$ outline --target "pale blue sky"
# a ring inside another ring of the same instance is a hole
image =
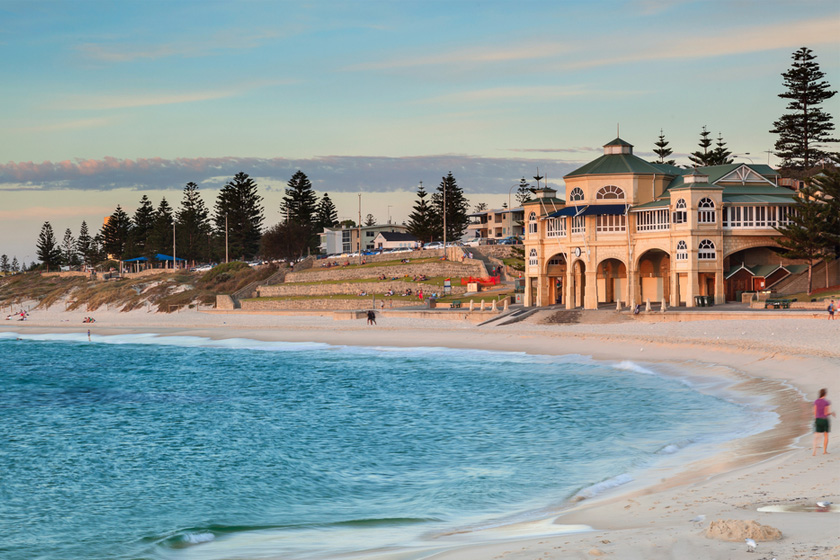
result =
[[[598,155],[603,144],[620,134],[647,158],[662,127],[677,155],[695,151],[701,126],[722,135],[731,150],[765,164],[775,137],[768,132],[784,109],[780,74],[790,66],[792,52],[803,45],[813,49],[833,88],[840,88],[840,3],[833,1],[729,1],[523,2],[495,1],[397,2],[16,2],[0,0],[0,206],[0,253],[33,259],[35,237],[43,220],[50,220],[60,235],[67,226],[76,234],[82,218],[97,228],[118,202],[132,212],[143,192],[177,202],[187,180],[199,182],[210,207],[217,188],[239,170],[252,174],[265,189],[268,225],[280,219],[276,209],[284,182],[300,167],[319,190],[338,200],[341,215],[355,218],[358,192],[363,192],[363,212],[401,221],[407,218],[419,180],[432,189],[450,169],[472,201],[500,206],[519,177],[535,175],[537,165],[562,192],[562,175]],[[824,106],[838,121],[840,95]]]

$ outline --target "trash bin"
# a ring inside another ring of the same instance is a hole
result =
[[[704,305],[704,303],[703,296],[695,296],[695,306],[698,307],[703,307]]]
[[[704,306],[706,307],[710,307],[714,306],[714,296],[704,296]]]
[[[435,308],[436,299],[431,297],[427,299],[428,308],[431,309]]]

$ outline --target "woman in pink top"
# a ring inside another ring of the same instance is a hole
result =
[[[825,397],[828,389],[822,388],[819,393],[819,398],[814,402],[815,434],[812,455],[816,455],[820,433],[823,433],[823,444],[824,454],[827,454],[827,447],[829,439],[830,426],[828,416],[837,416],[830,408],[831,403]]]

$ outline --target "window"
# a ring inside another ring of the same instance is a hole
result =
[[[608,233],[619,232],[624,232],[626,229],[626,217],[623,215],[598,215],[596,221],[596,232]]]
[[[583,234],[585,231],[585,216],[573,216],[572,221],[571,233],[574,235],[579,234]]]
[[[551,238],[566,237],[566,218],[553,218],[546,221],[546,237]]]
[[[669,209],[664,209],[639,211],[635,213],[636,219],[636,227],[637,231],[661,231],[669,229]]]
[[[673,223],[678,224],[687,222],[686,204],[684,199],[678,199],[675,206],[675,210],[673,214]]]
[[[375,236],[375,232],[371,231],[367,231],[369,232],[364,232],[366,233],[366,237],[373,237]]]
[[[715,223],[715,206],[713,201],[708,198],[702,198],[698,204],[698,223],[704,224],[705,223]]]
[[[558,266],[563,264],[563,260],[562,259],[558,257],[554,257],[549,260],[548,263],[549,266]]]
[[[715,245],[711,240],[705,239],[700,242],[698,249],[698,260],[715,260],[716,256]]]
[[[610,185],[602,188],[598,191],[596,195],[596,199],[624,199],[625,197],[623,190],[615,186]]]
[[[531,212],[529,215],[529,234],[538,234],[538,227],[537,218],[535,212]]]
[[[688,260],[688,254],[687,245],[684,240],[680,240],[677,245],[676,258],[677,261],[684,261]]]
[[[532,249],[530,250],[529,259],[529,266],[533,267],[537,267],[538,265],[538,258],[537,251],[536,249]]]
[[[569,201],[575,202],[576,201],[582,201],[584,198],[584,193],[579,187],[575,187],[571,192],[569,196]]]

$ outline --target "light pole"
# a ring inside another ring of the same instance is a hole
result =
[[[749,157],[748,157],[751,153],[747,152],[743,154],[732,154],[733,158],[736,157],[741,157],[749,160],[751,164],[755,165],[754,164],[753,160]],[[769,160],[769,155],[768,157],[768,162]]]
[[[390,226],[391,222],[391,212],[392,205],[388,205],[387,207],[388,213],[388,223]]]
[[[173,254],[172,256],[173,260],[172,265],[173,271],[175,270],[176,262],[176,248],[175,227],[175,222],[173,219]]]
[[[446,222],[446,193],[448,185],[445,179],[444,181],[443,196],[443,260],[446,260],[447,252],[447,247],[446,243],[447,239]]]
[[[229,252],[228,231],[228,216],[226,212],[225,217],[225,263],[229,263]]]

